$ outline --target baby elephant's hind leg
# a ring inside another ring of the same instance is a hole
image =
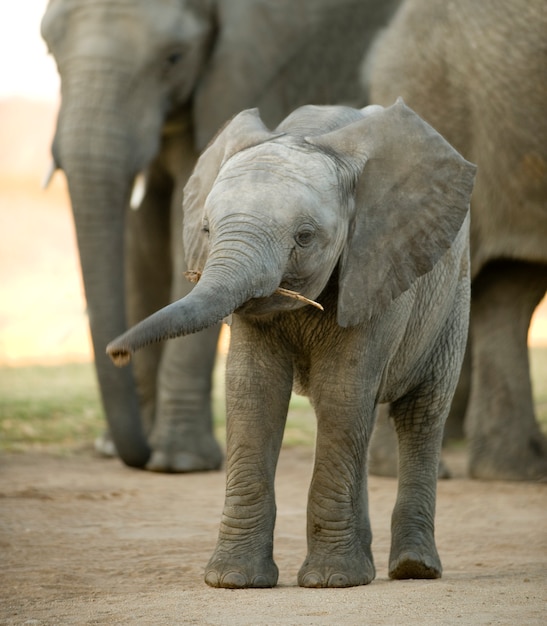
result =
[[[438,470],[444,426],[456,387],[465,349],[468,323],[468,283],[462,282],[459,287],[462,296],[457,298],[451,314],[437,340],[435,347],[427,357],[425,366],[421,370],[421,382],[406,395],[391,404],[390,412],[394,422],[398,439],[399,460],[398,493],[392,516],[392,533],[389,563],[389,577],[395,579],[420,578],[441,578],[442,567],[435,543],[434,524]]]
[[[397,500],[393,511],[391,529],[392,534],[389,564],[389,575],[391,579],[424,578],[441,578],[442,569],[434,538],[434,522],[437,480],[437,473],[443,430],[443,421],[433,414],[440,408],[426,407],[420,408],[421,404],[428,401],[426,396],[412,394],[412,398],[406,398],[393,404],[391,409],[395,422],[399,443],[399,479]],[[420,418],[415,414],[420,410]]]

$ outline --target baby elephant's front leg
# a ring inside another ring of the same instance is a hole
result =
[[[275,518],[275,505],[272,484],[268,481],[254,480],[255,459],[250,456],[240,461],[240,467],[233,468],[228,477],[226,500],[220,528],[217,546],[205,570],[205,581],[209,586],[226,588],[271,587],[276,585],[278,577],[278,569],[273,560],[273,529]]]
[[[339,407],[323,405],[315,408],[319,419],[315,468],[309,496],[307,533],[308,553],[298,575],[298,584],[305,587],[345,587],[369,584],[374,578],[375,572],[371,550],[372,535],[369,522],[366,476],[366,443],[362,426],[366,418],[363,408],[356,406],[346,414]]]
[[[226,380],[227,420],[226,497],[217,546],[206,568],[205,580],[210,586],[227,588],[274,587],[278,579],[278,569],[273,560],[273,534],[276,512],[274,489],[274,476],[282,440],[292,385],[292,373],[290,367],[284,366],[278,354],[276,359],[260,352],[256,338],[249,350],[244,349],[235,321],[232,330],[232,343],[239,341],[237,353],[232,347],[228,360]],[[276,366],[280,369],[276,375]]]

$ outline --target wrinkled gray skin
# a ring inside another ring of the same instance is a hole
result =
[[[547,288],[547,80],[547,14],[543,0],[489,0],[485,1],[407,0],[373,49],[366,64],[364,79],[369,82],[371,102],[387,105],[401,95],[405,102],[442,134],[463,156],[478,165],[477,179],[471,205],[472,306],[471,311],[471,372],[464,370],[471,388],[465,423],[470,448],[469,471],[473,478],[500,480],[547,480],[547,442],[535,418],[526,339],[531,317]],[[374,446],[374,472],[393,473],[394,469],[382,470],[384,446]],[[381,440],[388,423],[374,433]]]
[[[305,107],[295,110],[273,133],[266,129],[255,110],[244,111],[231,121],[200,158],[184,193],[184,235],[189,267],[203,274],[191,294],[148,318],[108,345],[109,355],[121,366],[146,343],[201,330],[234,312],[226,378],[227,410],[227,474],[226,497],[217,547],[206,569],[205,581],[213,587],[270,587],[277,583],[278,571],[272,556],[275,515],[274,476],[292,388],[310,396],[318,421],[316,457],[308,504],[308,553],[298,575],[298,584],[308,587],[340,587],[367,584],[375,577],[367,499],[367,446],[378,402],[391,402],[399,440],[400,471],[398,496],[393,513],[389,573],[392,578],[437,578],[442,572],[433,536],[437,471],[444,421],[448,412],[465,350],[469,305],[468,209],[475,169],[401,101],[389,108]],[[322,304],[324,311],[275,293],[279,287],[295,291]]]
[[[363,102],[359,92],[358,65],[375,30],[386,21],[397,0],[246,0],[111,0],[51,0],[42,22],[42,33],[57,63],[61,79],[62,102],[52,149],[55,162],[66,174],[73,209],[102,402],[116,448],[126,464],[158,471],[187,471],[219,468],[222,454],[212,432],[211,405],[211,378],[219,329],[218,325],[195,337],[149,348],[136,358],[133,370],[117,371],[103,354],[107,341],[152,312],[189,292],[190,286],[183,278],[184,258],[180,240],[182,191],[199,153],[216,132],[235,112],[259,105],[265,120],[274,126],[298,105],[309,103]],[[138,211],[126,211],[135,175],[146,171],[147,189]]]

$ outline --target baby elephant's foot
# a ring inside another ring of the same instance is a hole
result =
[[[255,557],[250,554],[243,556],[224,552],[215,553],[207,565],[205,573],[205,581],[210,587],[225,588],[266,588],[273,587],[277,584],[278,576],[278,568],[271,557]]]
[[[375,578],[375,569],[372,560],[363,554],[360,558],[351,557],[345,558],[330,558],[323,556],[309,556],[302,566],[298,574],[298,584],[303,587],[320,588],[331,587],[349,587],[369,584]]]
[[[442,566],[436,550],[432,553],[428,553],[420,550],[406,550],[399,553],[395,558],[391,557],[389,567],[389,577],[392,579],[433,579],[440,578],[442,574]]]

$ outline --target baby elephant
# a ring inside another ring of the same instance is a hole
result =
[[[395,579],[440,577],[441,565],[435,544],[434,523],[437,471],[443,427],[457,380],[466,342],[469,304],[468,211],[475,170],[434,130],[400,101],[388,108],[373,106],[360,110],[339,106],[307,106],[297,109],[272,132],[264,126],[256,110],[243,111],[224,127],[200,158],[184,192],[184,240],[190,276],[199,281],[190,294],[149,317],[110,344],[106,350],[117,365],[124,365],[134,351],[151,342],[196,332],[234,313],[226,377],[227,413],[227,486],[217,547],[206,568],[205,579],[210,586],[233,588],[275,586],[279,572],[272,555],[275,515],[274,478],[292,387],[311,398],[318,424],[315,465],[309,493],[307,531],[308,553],[298,575],[298,584],[307,587],[345,587],[370,583],[375,576],[367,499],[367,449],[378,403],[390,403],[399,441],[399,491],[393,514],[389,576]]]

